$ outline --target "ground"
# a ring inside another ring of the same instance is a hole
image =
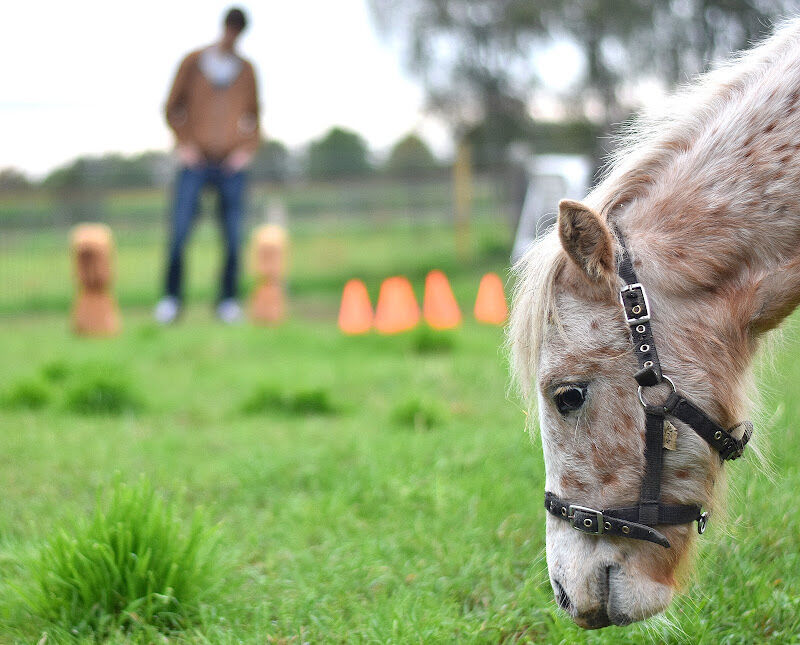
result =
[[[401,271],[411,276],[418,295],[427,269],[444,268],[451,276],[461,307],[468,313],[483,270],[505,271],[501,237],[482,227],[475,231],[472,260],[462,264],[451,254],[450,232],[442,229],[389,229],[298,232],[293,249],[293,318],[280,328],[223,327],[213,321],[207,304],[213,268],[203,267],[215,250],[212,234],[201,231],[193,255],[192,305],[180,325],[165,329],[152,325],[146,305],[154,298],[160,250],[156,235],[135,237],[121,249],[124,333],[115,339],[93,340],[72,337],[64,307],[69,302],[69,283],[48,272],[69,269],[54,240],[7,252],[3,267],[31,280],[23,289],[15,282],[1,298],[0,390],[5,400],[0,415],[0,642],[36,643],[48,628],[25,614],[17,592],[28,584],[25,566],[47,535],[92,510],[98,488],[106,487],[116,472],[131,482],[143,472],[166,497],[178,499],[188,518],[194,505],[202,505],[220,526],[227,581],[221,598],[179,642],[262,643],[272,639],[299,642],[643,642],[708,643],[797,642],[800,626],[800,529],[798,513],[800,435],[796,431],[800,371],[794,321],[759,380],[764,400],[756,434],[769,456],[767,469],[751,456],[726,466],[731,480],[728,521],[713,520],[701,542],[697,573],[665,619],[588,634],[578,629],[555,607],[544,561],[543,469],[540,446],[526,434],[522,404],[510,393],[502,330],[468,321],[444,340],[426,335],[342,337],[335,327],[336,300],[346,277],[364,276],[374,297],[381,276]],[[287,394],[325,393],[334,409],[330,414],[315,414],[313,409],[249,412],[242,408],[262,388]],[[74,392],[98,376],[114,381],[135,407],[91,415],[74,404]],[[35,410],[12,397],[24,383],[35,383],[43,399]],[[32,297],[38,279],[47,297]]]

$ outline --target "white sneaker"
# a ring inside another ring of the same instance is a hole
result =
[[[238,322],[242,319],[242,309],[236,300],[231,298],[220,301],[216,309],[216,314],[218,319],[226,324],[230,324]]]
[[[180,301],[176,298],[172,296],[164,296],[157,304],[154,311],[154,317],[157,322],[163,325],[166,325],[175,322],[180,312]]]

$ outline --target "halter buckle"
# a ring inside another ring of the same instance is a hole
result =
[[[650,322],[650,312],[649,301],[645,289],[641,283],[632,283],[624,286],[620,291],[620,302],[623,308],[626,322],[629,326],[633,326],[642,323]],[[636,295],[636,301],[631,304],[626,303],[625,294],[629,292]]]
[[[567,518],[572,528],[581,532],[593,535],[601,535],[604,531],[604,517],[602,512],[595,509],[577,505],[569,505]],[[575,511],[591,517],[585,517],[579,523]],[[592,529],[592,517],[593,515],[596,529]]]

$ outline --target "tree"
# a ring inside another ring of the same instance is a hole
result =
[[[268,181],[278,183],[282,183],[286,181],[289,173],[289,167],[290,155],[288,149],[282,142],[275,140],[261,141],[250,168],[250,174],[255,181]]]
[[[27,176],[22,172],[15,168],[8,168],[0,169],[0,191],[5,191],[22,190],[30,188],[31,184]]]
[[[427,144],[416,134],[410,133],[395,143],[386,162],[386,171],[390,174],[397,177],[410,178],[426,174],[437,168],[438,164],[436,159]]]
[[[379,28],[386,35],[399,35],[402,40],[406,61],[412,72],[423,80],[427,91],[429,108],[445,117],[451,123],[458,139],[478,124],[486,124],[485,129],[490,130],[500,124],[512,124],[516,130],[526,130],[529,119],[525,102],[533,88],[533,78],[527,65],[508,64],[512,61],[525,61],[533,44],[548,36],[542,19],[546,8],[557,0],[394,0],[370,0],[372,13]]]
[[[308,175],[313,179],[323,179],[346,178],[364,175],[371,171],[371,167],[368,157],[368,148],[362,137],[356,133],[339,127],[334,127],[321,138],[311,143],[308,154]]]
[[[71,162],[52,171],[43,181],[43,186],[57,190],[123,188],[145,187],[164,184],[171,164],[170,157],[166,153],[151,151],[128,157],[117,154],[109,154],[98,157],[80,157]]]
[[[793,7],[789,0],[536,0],[369,0],[376,25],[385,35],[399,37],[409,69],[425,83],[430,108],[448,119],[458,139],[466,135],[501,152],[511,141],[531,136],[528,108],[537,88],[533,60],[538,49],[555,40],[570,40],[582,51],[586,70],[576,89],[562,104],[575,117],[590,116],[606,127],[625,118],[632,107],[622,97],[621,89],[651,76],[671,85],[708,67],[717,58],[748,43],[769,31],[769,22]]]

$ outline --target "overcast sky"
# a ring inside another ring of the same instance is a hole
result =
[[[2,69],[0,88],[0,168],[12,165],[36,176],[81,154],[126,153],[170,147],[172,138],[163,120],[162,107],[178,63],[186,52],[213,41],[218,35],[221,18],[230,3],[213,0],[139,0],[131,3],[112,0],[30,0],[3,4]],[[336,124],[359,131],[374,149],[384,149],[409,130],[418,130],[440,154],[449,151],[449,136],[444,125],[423,114],[423,89],[404,72],[398,52],[380,38],[370,20],[365,0],[265,0],[243,3],[252,21],[241,42],[241,52],[255,63],[259,79],[263,131],[293,147],[306,143]],[[567,52],[556,49],[545,56],[544,74],[556,82],[565,78],[565,68],[576,65]]]

